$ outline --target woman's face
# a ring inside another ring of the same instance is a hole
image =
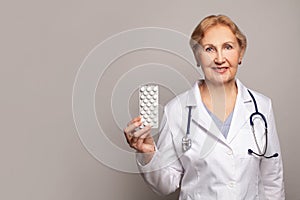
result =
[[[204,36],[201,41],[201,48],[198,50],[201,66],[205,76],[205,80],[210,82],[212,84],[218,84],[216,85],[225,84],[234,81],[239,63],[241,61],[244,51],[240,47],[237,40],[236,36],[232,32],[229,27],[222,25],[217,25],[210,28],[205,32]]]

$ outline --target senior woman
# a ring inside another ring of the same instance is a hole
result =
[[[143,177],[153,190],[160,194],[170,194],[180,187],[180,199],[212,199],[237,200],[244,199],[248,200],[257,199],[285,199],[282,162],[280,149],[271,102],[269,98],[257,92],[246,88],[236,77],[238,67],[241,63],[247,46],[246,37],[231,19],[223,15],[212,15],[203,19],[191,35],[191,44],[198,66],[201,66],[205,76],[204,80],[200,80],[189,90],[179,95],[168,103],[164,109],[164,114],[161,125],[159,138],[156,145],[150,133],[152,127],[138,128],[142,123],[140,117],[134,118],[124,130],[127,141],[129,145],[143,155],[137,158],[137,163]]]

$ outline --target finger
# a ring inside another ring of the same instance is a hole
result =
[[[124,129],[124,133],[128,133],[126,134],[131,133],[132,133],[136,130],[135,129],[139,127],[142,123],[141,121],[137,122],[132,123]]]
[[[133,134],[132,139],[134,142],[135,142],[140,139],[142,139],[142,140],[146,138],[146,137],[150,135],[150,130],[150,129],[143,132],[141,132],[141,134],[137,137],[136,138]]]
[[[136,144],[135,147],[136,145],[136,150],[141,151],[139,152],[147,153],[154,152],[155,150],[155,146],[154,142],[150,144],[151,143],[145,144],[145,143],[144,139],[140,138],[139,139]]]
[[[128,144],[130,144],[130,142],[133,136],[131,135],[133,134],[129,134],[125,132],[124,133],[125,137]]]
[[[143,139],[144,141],[144,139],[149,137],[150,135],[151,137],[151,127],[149,127],[149,130],[145,132],[141,135],[140,136],[139,138]]]
[[[148,132],[150,132],[151,128],[150,126],[147,126],[143,128],[137,131],[136,130],[133,134],[133,137],[139,138],[140,137]]]
[[[137,142],[139,138],[135,137],[132,137],[131,141],[131,145],[132,144],[138,143]]]
[[[138,150],[139,150],[137,146],[139,139],[140,138],[132,137],[129,143],[129,145],[130,147],[135,149]]]
[[[124,129],[124,135],[128,144],[130,144],[132,140],[133,136],[133,134],[135,131],[135,130],[134,128],[131,132],[129,127],[127,131],[127,129]]]
[[[142,150],[137,148],[139,147],[137,146],[140,146],[142,141],[143,144],[144,139],[148,136],[149,136],[151,131],[150,130],[150,126],[148,130],[146,128],[145,130],[140,137],[130,136],[129,135],[128,141],[129,145],[134,148],[138,150]]]
[[[142,152],[143,150],[143,145],[144,139],[140,138],[137,140],[135,147],[136,145],[136,149]]]
[[[123,132],[124,132],[125,136],[128,137],[131,133],[132,135],[133,130],[134,132],[136,128],[141,125],[142,121],[141,123],[141,117],[139,116],[133,119],[128,123],[126,128],[125,128]]]
[[[138,122],[141,120],[141,116],[139,116],[134,118],[126,125],[128,126],[133,123]]]

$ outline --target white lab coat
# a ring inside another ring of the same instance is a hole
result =
[[[267,159],[248,154],[248,149],[259,152],[252,133],[249,118],[251,114],[256,110],[247,89],[239,80],[236,80],[238,91],[237,98],[232,120],[227,138],[225,138],[216,126],[202,103],[197,81],[193,88],[179,95],[168,103],[165,107],[164,111],[164,115],[161,123],[160,134],[156,147],[156,152],[151,160],[148,164],[144,165],[137,159],[138,166],[144,179],[156,193],[165,195],[173,192],[180,187],[180,200],[197,200],[201,199],[208,200],[252,200],[261,199],[280,200],[285,199],[283,177],[282,161],[279,142],[276,130],[275,122],[270,99],[256,92],[252,91],[258,105],[258,110],[265,115],[268,125],[268,143],[266,155],[272,155],[277,152],[279,156],[275,158]],[[188,106],[193,106],[190,128],[190,137],[192,140],[192,148],[183,153],[182,146],[182,137],[186,134],[188,111]],[[259,146],[263,150],[265,143],[264,126],[262,120],[255,118],[255,132]]]

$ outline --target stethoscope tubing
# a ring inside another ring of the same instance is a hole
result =
[[[262,157],[269,159],[269,158],[278,157],[279,154],[278,153],[274,153],[274,154],[270,156],[266,156],[267,149],[268,143],[268,130],[267,121],[264,115],[258,111],[258,108],[256,100],[254,97],[254,95],[248,89],[248,93],[249,93],[251,97],[255,108],[255,112],[250,115],[250,125],[252,129],[252,134],[253,132],[254,137],[257,147],[259,150],[261,152],[256,138],[254,126],[254,122],[253,118],[257,115],[260,116],[264,123],[265,127],[265,138],[266,136],[265,147],[263,153],[257,153],[252,150],[253,149],[248,149],[248,153],[249,155],[253,155],[253,154],[257,156]],[[186,135],[183,138],[182,147],[185,152],[191,148],[191,139],[189,138],[190,132],[191,114],[192,106],[188,106],[188,119]],[[188,142],[185,141],[190,141]]]

